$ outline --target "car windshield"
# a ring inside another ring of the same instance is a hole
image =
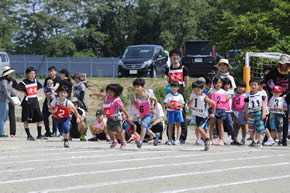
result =
[[[212,49],[210,45],[209,46],[209,42],[186,42],[185,47],[186,55],[212,55]]]
[[[153,47],[130,47],[126,49],[125,53],[124,53],[122,58],[152,58],[153,56],[153,51],[154,51]]]

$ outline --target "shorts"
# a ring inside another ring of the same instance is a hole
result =
[[[264,122],[262,119],[262,112],[261,111],[250,113],[248,115],[248,133],[253,135],[254,131],[256,131],[260,134],[264,134],[265,133],[265,129]]]
[[[41,108],[31,108],[27,105],[26,105],[22,107],[22,122],[27,121],[30,123],[40,122],[43,121],[43,117],[41,112],[40,109]]]
[[[78,130],[78,124],[75,122],[74,124],[71,120],[70,133],[70,137],[75,138],[80,138],[80,134]],[[87,129],[86,127],[84,134],[85,135],[86,135]],[[84,123],[85,124],[86,124],[86,120],[82,122]]]
[[[270,112],[269,123],[270,127],[269,127],[271,131],[273,131],[277,130],[278,132],[282,132],[283,130],[283,122],[284,116],[283,114],[271,113]]]
[[[217,121],[218,119],[225,120],[226,118],[226,113],[225,109],[216,109],[215,118]],[[209,110],[209,114],[212,114],[213,110],[211,107]]]
[[[247,123],[247,122],[245,118],[245,112],[243,111],[233,111],[233,115],[232,117],[235,123],[236,123],[240,126],[248,124]]]
[[[146,129],[146,133],[148,133],[152,127],[151,122],[153,118],[154,115],[151,113],[151,114],[144,117],[143,118],[141,121],[141,124],[140,125],[145,127]]]
[[[69,130],[70,118],[66,118],[60,119],[54,118],[56,125],[59,130],[60,133],[69,134],[70,128]]]
[[[176,123],[180,123],[184,122],[183,118],[182,111],[168,111],[167,114],[168,118],[167,116],[168,120],[168,124],[174,124],[176,121]]]
[[[110,131],[117,131],[121,132],[122,130],[122,121],[120,120],[113,120],[109,118],[107,120],[107,130]]]
[[[205,118],[196,116],[196,127],[201,127],[205,129],[208,129],[208,126],[207,128],[208,124],[208,118]]]

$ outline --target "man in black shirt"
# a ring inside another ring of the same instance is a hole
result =
[[[50,131],[49,122],[49,117],[51,114],[48,110],[48,100],[46,97],[42,108],[42,113],[44,121],[45,129],[46,131],[45,136],[49,137],[53,137],[57,136],[57,130],[56,125],[53,120],[53,130],[52,134]],[[59,76],[57,76],[57,70],[55,66],[52,66],[48,68],[49,77],[46,78],[44,82],[44,87],[46,88],[47,86],[47,82],[50,78],[53,82],[53,88],[52,86],[53,91],[56,91],[58,88],[60,84],[61,80]]]
[[[176,81],[179,83],[179,88],[178,92],[184,97],[184,93],[187,86],[188,86],[189,74],[187,67],[180,64],[181,53],[179,49],[174,49],[170,51],[170,56],[172,64],[169,68],[166,69],[165,74],[169,83]],[[184,144],[187,136],[187,125],[186,121],[185,121],[181,124],[182,128],[182,131],[180,139],[180,143],[183,144]],[[182,112],[184,120],[187,120],[186,119],[186,115],[185,108],[183,108],[183,112]],[[184,101],[186,101],[185,98]],[[174,137],[174,132],[173,135]]]

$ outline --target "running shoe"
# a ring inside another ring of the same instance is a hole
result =
[[[242,145],[241,143],[237,141],[233,141],[232,143],[231,141],[231,145],[239,145],[237,146]]]
[[[27,140],[30,141],[35,141],[35,138],[34,137],[30,135],[30,136],[27,137]]]
[[[262,143],[258,141],[255,146],[255,147],[260,148],[262,147]]]
[[[48,138],[43,135],[39,135],[41,136],[37,136],[37,139],[42,140],[47,140]]]
[[[126,142],[121,142],[121,144],[120,148],[122,149],[126,148]]]
[[[181,144],[180,140],[175,140],[173,143],[173,145],[177,145]]]
[[[97,137],[93,137],[89,139],[87,140],[89,141],[98,141]]]
[[[167,145],[173,145],[173,141],[172,140],[168,140],[167,143]]]
[[[138,140],[137,143],[137,147],[140,148],[142,147],[143,143],[143,141],[142,140]]]
[[[245,145],[245,140],[246,139],[242,138],[240,143],[242,144],[240,145]]]
[[[199,146],[201,146],[205,145],[204,141],[202,140],[197,140],[195,144]]]
[[[265,146],[272,146],[276,143],[275,142],[272,138],[268,138],[268,140],[264,143],[262,144]]]
[[[252,141],[252,143],[248,146],[251,147],[255,147],[256,146],[256,142]]]
[[[83,135],[81,136],[80,137],[80,141],[87,141],[86,137]]]
[[[113,142],[110,146],[110,148],[114,148],[118,145],[118,141],[116,140],[114,141]]]
[[[68,141],[64,141],[64,146],[65,148],[69,148],[69,142]]]
[[[158,145],[159,141],[160,133],[156,133],[155,135],[157,136],[154,138],[153,145],[156,146]]]
[[[11,134],[10,137],[13,138],[16,136],[13,134]]]
[[[208,139],[206,139],[204,145],[205,143],[205,149],[203,150],[208,151],[209,151],[210,144],[210,140]]]

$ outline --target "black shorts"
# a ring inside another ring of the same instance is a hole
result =
[[[34,123],[43,121],[43,117],[41,112],[40,109],[41,108],[32,108],[27,105],[26,105],[22,107],[22,122],[27,121],[30,123]]]
[[[208,119],[206,118],[204,118],[196,116],[196,126],[198,127],[202,127],[203,125],[204,130],[205,129],[207,128],[204,128],[206,125],[206,123]]]

